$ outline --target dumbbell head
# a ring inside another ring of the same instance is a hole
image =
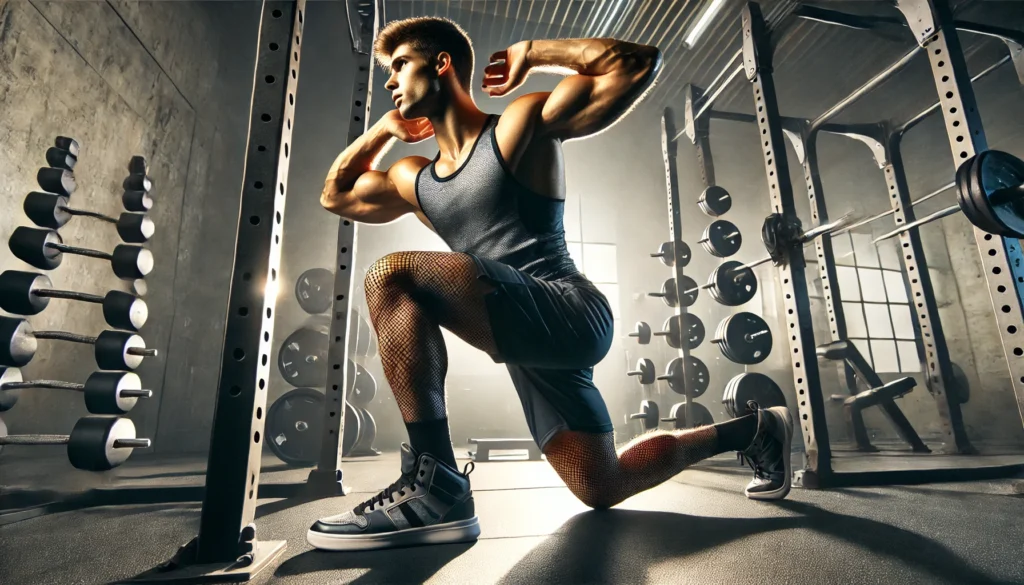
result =
[[[9,410],[15,406],[21,394],[21,389],[12,389],[6,390],[1,387],[5,384],[19,382],[23,381],[22,375],[20,369],[12,367],[0,367],[0,413]]]
[[[66,150],[56,147],[50,147],[46,152],[45,156],[47,163],[50,167],[69,170],[73,170],[77,162],[77,157]]]
[[[61,236],[56,231],[19,226],[14,231],[9,240],[9,248],[15,256],[24,262],[36,268],[43,270],[51,270],[61,265],[63,255],[60,251],[46,246],[52,242],[58,244],[63,243]]]
[[[153,235],[155,231],[155,224],[147,215],[140,213],[121,213],[116,224],[116,229],[123,242],[140,244],[149,240]]]
[[[115,247],[112,256],[112,265],[115,275],[124,280],[134,280],[145,277],[152,271],[154,263],[151,251],[143,247],[123,244]]]
[[[112,327],[136,332],[144,326],[148,318],[148,306],[144,300],[128,293],[120,291],[109,291],[105,296],[102,304],[105,321]]]
[[[57,136],[54,143],[57,148],[68,151],[69,153],[77,158],[80,154],[80,145],[75,139],[63,136]]]
[[[37,183],[42,190],[63,196],[70,197],[78,187],[72,172],[68,170],[59,168],[41,168],[37,173]]]
[[[32,294],[35,290],[52,289],[52,281],[45,275],[36,273],[19,271],[5,271],[0,276],[0,308],[8,312],[20,315],[35,315],[41,312],[48,306],[49,298]]]
[[[128,350],[133,349],[145,349],[145,342],[140,336],[130,332],[105,330],[97,338],[94,349],[97,366],[102,370],[109,370],[120,371],[137,369],[143,360],[145,356],[133,355]]]
[[[50,193],[32,191],[26,196],[23,206],[26,215],[36,226],[52,229],[59,229],[68,223],[73,216],[62,208],[68,205],[68,198]]]
[[[26,320],[0,316],[0,365],[19,367],[28,364],[34,356],[38,346],[38,342],[34,336],[32,327]]]
[[[145,191],[131,190],[126,190],[122,196],[122,202],[123,206],[127,211],[134,212],[145,212],[150,210],[153,205],[153,199]]]
[[[148,175],[148,166],[145,157],[139,155],[135,155],[130,160],[128,167],[129,173],[133,175]]]
[[[148,439],[136,439],[136,430],[132,421],[126,418],[99,416],[87,416],[78,420],[71,433],[67,449],[68,457],[74,468],[90,471],[104,471],[112,469],[124,463],[131,455],[135,447],[148,447]]]
[[[127,191],[138,191],[149,192],[152,187],[152,182],[149,177],[143,174],[135,174],[133,173],[124,179],[122,187]]]
[[[94,372],[86,381],[84,390],[86,406],[89,412],[95,414],[118,415],[130,412],[135,406],[138,400],[141,388],[141,380],[137,374],[130,372]]]

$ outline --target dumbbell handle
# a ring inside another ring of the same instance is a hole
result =
[[[64,445],[70,442],[70,435],[11,435],[4,437],[0,437],[0,445],[31,445],[35,446],[48,445]],[[136,438],[132,439],[116,439],[113,443],[113,448],[148,448],[152,445],[150,439],[142,438]]]
[[[630,376],[638,376],[643,375],[643,372],[638,370],[639,371],[631,371],[627,372],[627,375]]]
[[[57,250],[64,253],[74,254],[84,256],[107,260],[111,260],[114,258],[111,254],[95,250],[70,246],[63,244],[54,243],[50,242],[45,244],[46,247]]]
[[[118,220],[109,216],[97,212],[75,209],[63,206],[58,206],[58,209],[67,213],[73,216],[82,216],[95,218],[109,223],[116,224]]]
[[[0,385],[0,390],[35,389],[52,389],[81,391],[85,390],[85,385],[80,383],[75,383],[63,381],[45,380],[35,380],[33,381],[11,382]],[[153,394],[152,390],[144,389],[122,389],[119,394],[123,397],[151,398]]]
[[[98,340],[98,338],[60,331],[37,331],[32,334],[38,339],[46,339],[67,341],[86,344],[95,344]],[[157,349],[139,348],[131,347],[133,348],[127,348],[126,352],[128,355],[148,357],[156,357],[158,353]]]
[[[76,292],[50,289],[39,289],[31,291],[33,295],[44,297],[73,300],[96,303],[104,303],[104,297],[87,293]]]

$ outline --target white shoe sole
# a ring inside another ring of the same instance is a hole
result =
[[[793,431],[793,421],[790,413],[788,407],[776,407],[769,410],[780,415],[783,418],[784,424],[785,435],[783,443],[783,455],[785,475],[784,484],[775,490],[763,492],[750,492],[745,490],[745,494],[749,499],[760,500],[779,500],[785,498],[791,490],[791,480],[792,476],[791,461],[791,447]]]
[[[446,544],[476,541],[480,533],[478,517],[471,519],[386,533],[359,535],[338,535],[311,530],[307,530],[307,543],[318,549],[332,551],[361,551],[433,544]]]

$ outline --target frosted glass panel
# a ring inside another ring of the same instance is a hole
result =
[[[872,368],[874,369],[873,361],[868,340],[864,339],[852,339],[850,340],[864,358],[870,364],[872,364]]]
[[[612,244],[599,244],[583,243],[583,261],[582,270],[590,280],[596,283],[617,283],[617,263],[616,246]]]
[[[620,318],[619,301],[620,301],[619,290],[619,285],[613,284],[595,283],[595,285],[607,298],[611,307],[613,317],[616,321]]]
[[[865,317],[868,327],[868,336],[872,338],[892,338],[893,334],[888,305],[880,304],[864,304]]]
[[[850,266],[854,265],[853,250],[849,233],[845,233],[831,239],[833,248],[833,253],[835,261],[837,265],[845,265]]]
[[[868,335],[861,303],[852,303],[842,302],[847,329],[847,333],[848,337],[865,337]]]
[[[872,237],[867,234],[851,234],[856,262],[858,266],[865,267],[880,267],[879,263],[876,248],[872,241]]]
[[[889,271],[883,271],[883,278],[885,282],[885,287],[888,297],[889,302],[896,303],[907,303],[908,300],[903,276],[901,272]]]
[[[891,373],[900,371],[896,350],[895,342],[891,340],[871,340],[872,355],[874,359],[874,363],[873,367],[876,373]]]
[[[860,280],[862,300],[866,302],[878,302],[883,303],[887,300],[884,282],[882,276],[882,271],[879,270],[858,268],[858,273]]]
[[[881,266],[882,268],[892,270],[902,270],[899,258],[898,251],[899,240],[894,238],[880,242],[877,246],[877,250],[879,255]]]
[[[579,270],[583,271],[583,257],[582,244],[579,242],[567,242],[567,246],[570,256]]]
[[[896,341],[899,355],[901,371],[905,373],[913,373],[922,371],[917,351],[916,343],[912,341]]]
[[[837,266],[836,270],[838,279],[841,298],[848,301],[861,301],[861,296],[857,276],[857,269],[849,267]]]
[[[892,323],[895,336],[898,339],[915,339],[915,335],[912,318],[909,305],[890,305],[890,311],[892,318]]]

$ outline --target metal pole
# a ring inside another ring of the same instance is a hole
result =
[[[932,114],[937,111],[940,106],[940,102],[937,102],[927,108],[897,127],[894,132],[902,135]],[[1001,66],[1011,60],[1010,55],[1006,55],[998,61],[971,78],[972,83],[976,82],[996,70]]]
[[[254,520],[262,454],[266,402],[278,274],[280,267],[282,229],[289,164],[285,149],[292,140],[292,126],[305,0],[291,1],[265,1],[263,5],[255,67],[248,136],[231,281],[229,287],[223,353],[206,475],[206,485],[199,525],[196,560],[200,564],[225,563],[234,565],[239,558],[248,555],[255,566],[283,552],[285,543],[256,543]]]
[[[815,347],[804,259],[801,247],[790,251],[788,262],[779,267],[780,283],[784,299],[786,329],[784,333],[792,362],[799,419],[805,446],[804,469],[797,474],[797,482],[808,488],[827,483],[832,474],[831,455]],[[788,217],[797,217],[780,115],[772,71],[772,52],[769,33],[757,3],[748,3],[743,10],[743,42],[745,71],[752,84],[755,106],[763,115],[758,124],[769,187],[769,194],[772,210]]]

